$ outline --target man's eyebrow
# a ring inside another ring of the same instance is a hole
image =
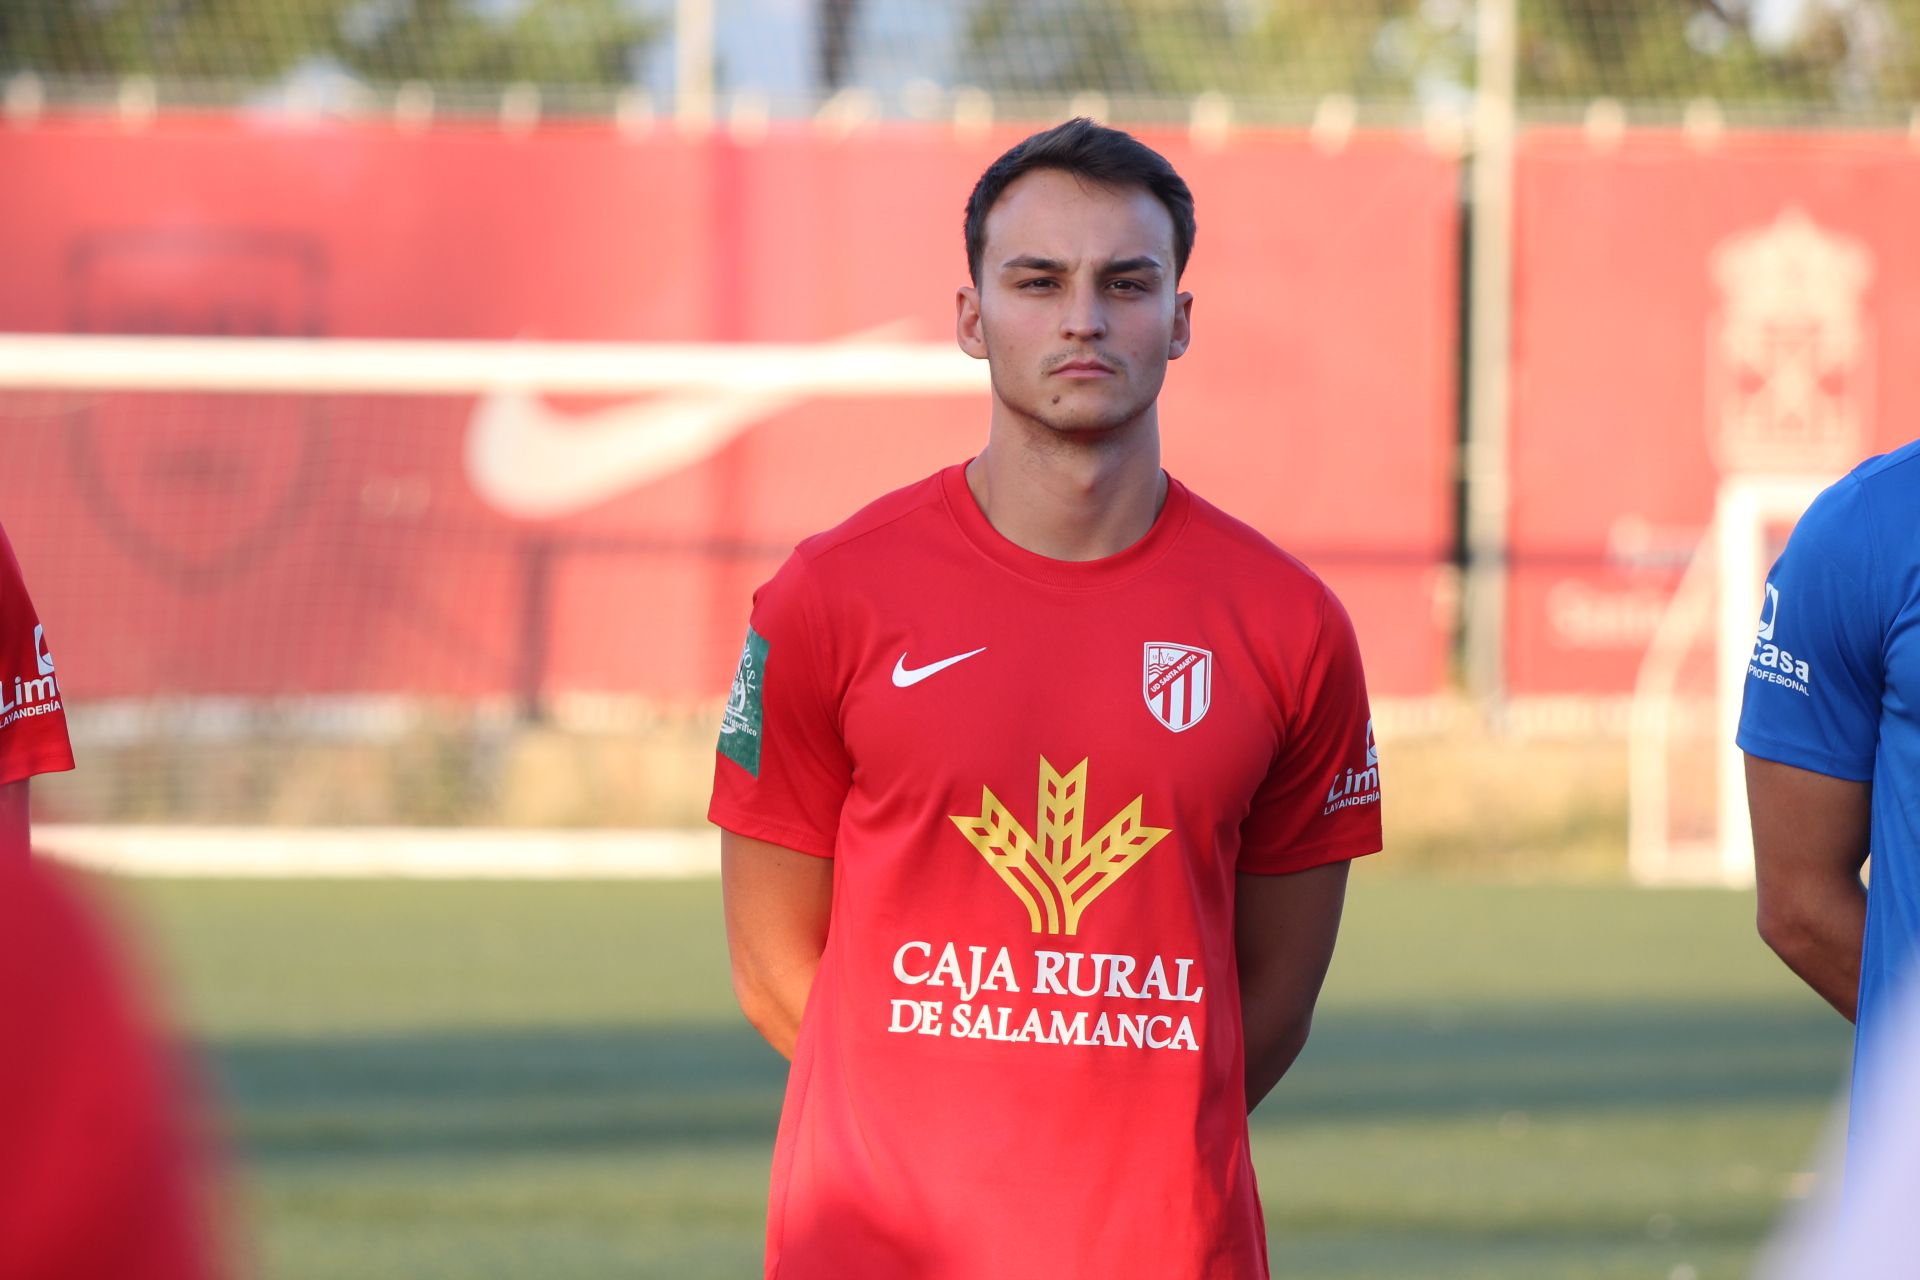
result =
[[[1059,273],[1067,271],[1067,264],[1061,260],[1031,255],[1021,255],[1002,263],[1002,270],[1030,270],[1053,273]]]
[[[1111,260],[1103,265],[1101,274],[1116,275],[1146,271],[1164,272],[1164,266],[1152,255],[1139,255],[1133,257]],[[1029,270],[1052,273],[1063,273],[1069,270],[1068,264],[1062,260],[1034,255],[1022,255],[1008,260],[1002,264],[1002,270]]]

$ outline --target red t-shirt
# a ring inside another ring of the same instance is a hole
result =
[[[1263,1226],[1249,1153],[1234,942],[1236,872],[1289,873],[1379,849],[1378,776],[1358,647],[1345,611],[1318,578],[1262,536],[1172,482],[1152,531],[1119,555],[1083,564],[1049,560],[1008,543],[983,517],[958,466],[877,501],[835,530],[807,540],[755,597],[750,631],[723,727],[710,818],[728,830],[836,860],[830,931],[793,1060],[773,1163],[766,1275],[784,1280],[1008,1280],[1092,1276],[1241,1280],[1267,1276]]]
[[[45,635],[26,590],[20,567],[4,531],[0,528],[0,786],[39,774],[73,769],[74,764],[57,676]]]

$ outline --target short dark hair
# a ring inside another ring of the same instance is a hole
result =
[[[1163,204],[1172,219],[1174,235],[1174,274],[1176,281],[1184,271],[1196,234],[1194,203],[1189,187],[1164,157],[1127,133],[1080,116],[1026,138],[995,160],[980,177],[966,203],[965,239],[970,275],[976,285],[979,281],[987,215],[1009,184],[1024,174],[1039,169],[1060,170],[1105,187],[1143,186]]]

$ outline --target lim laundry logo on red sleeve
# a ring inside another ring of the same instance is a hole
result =
[[[1378,763],[1378,752],[1371,719],[1368,720],[1365,737],[1365,763],[1363,768],[1346,767],[1341,774],[1335,777],[1328,791],[1322,816],[1328,816],[1340,810],[1355,806],[1376,803],[1380,800],[1380,777]]]
[[[54,664],[46,645],[43,626],[35,625],[33,635],[36,672],[32,677],[16,675],[4,685],[0,685],[0,730],[25,717],[46,714],[59,710],[61,706]]]

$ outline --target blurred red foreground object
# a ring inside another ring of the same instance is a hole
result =
[[[53,1280],[198,1280],[215,1275],[204,1196],[173,1074],[94,915],[60,872],[9,850],[0,860],[0,1097],[0,1276]]]

